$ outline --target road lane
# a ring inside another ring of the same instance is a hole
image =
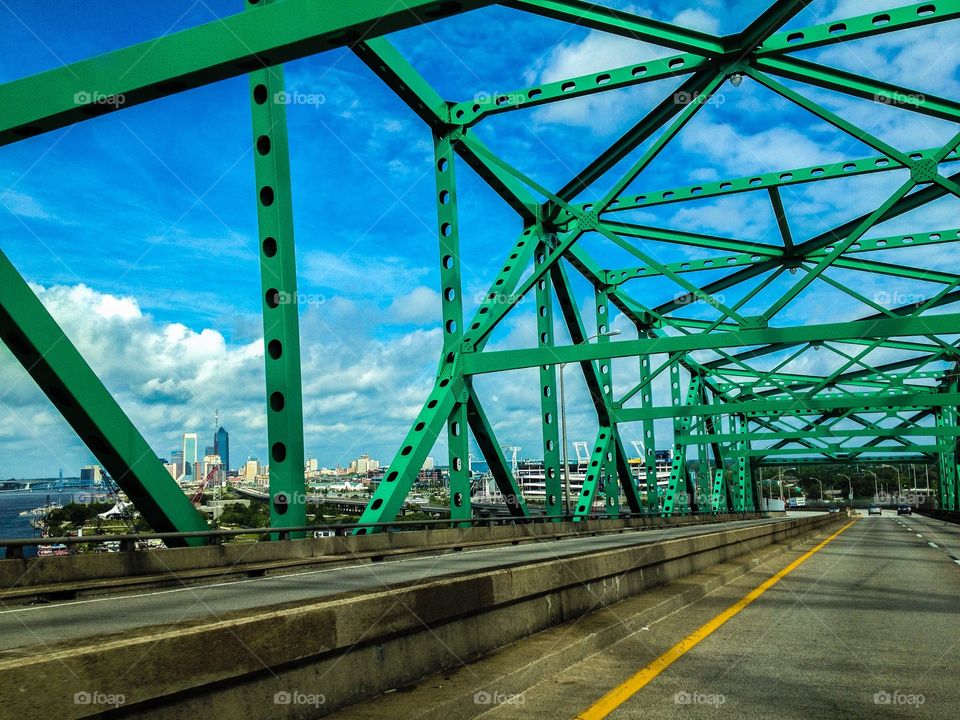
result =
[[[922,538],[900,525],[894,512],[878,517],[864,517],[669,666],[607,717],[617,720],[648,718],[798,718],[955,717],[960,695],[960,569],[942,548],[929,547],[927,534],[935,529],[952,540],[957,536],[914,517],[911,526]],[[751,573],[578,664],[525,690],[520,701],[492,707],[483,717],[541,719],[577,715],[757,587],[774,569],[765,569],[765,575]],[[781,568],[801,553],[795,552],[780,563]]]

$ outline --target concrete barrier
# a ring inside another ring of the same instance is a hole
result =
[[[0,717],[90,718],[108,708],[74,702],[100,691],[102,700],[124,696],[109,717],[166,718],[226,717],[263,718],[314,718],[387,690],[400,687],[485,654],[498,647],[699,570],[771,544],[809,533],[839,521],[836,515],[821,515],[559,558],[550,561],[520,564],[371,592],[187,622],[56,646],[10,651],[0,656],[0,684],[10,689],[0,707]]]
[[[67,556],[0,560],[0,599],[8,601],[20,598],[61,599],[154,585],[200,582],[211,576],[255,576],[313,565],[370,560],[399,555],[460,549],[477,545],[511,544],[642,528],[666,527],[764,517],[759,514],[736,515],[657,517],[593,520],[582,522],[547,523],[543,522],[511,525],[410,531],[271,542],[254,542],[118,553],[92,553]]]
[[[960,512],[929,508],[920,507],[913,510],[918,514],[934,519],[952,523],[960,523]]]

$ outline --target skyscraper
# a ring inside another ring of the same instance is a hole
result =
[[[222,465],[222,469],[224,473],[228,472],[230,468],[229,449],[229,435],[223,426],[220,426],[214,437],[214,454],[221,458]]]
[[[183,452],[184,474],[192,477],[194,473],[194,467],[198,461],[198,437],[196,433],[183,433]]]

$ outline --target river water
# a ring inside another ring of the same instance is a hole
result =
[[[48,501],[64,505],[74,501],[82,502],[89,500],[91,492],[88,488],[77,487],[64,490],[12,490],[0,491],[0,538],[39,537],[39,532],[30,526],[31,517],[20,517],[20,512],[44,506]],[[24,555],[35,555],[35,548],[24,548]]]

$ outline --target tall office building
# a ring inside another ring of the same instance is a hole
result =
[[[91,465],[87,466],[82,466],[80,473],[80,478],[82,482],[99,483],[103,481],[102,469],[100,465]]]
[[[214,454],[220,456],[222,463],[222,469],[224,473],[228,473],[230,468],[229,447],[229,434],[221,425],[214,436]]]
[[[171,451],[170,456],[170,462],[175,468],[173,473],[175,479],[179,480],[184,473],[184,465],[183,448]]]
[[[183,433],[183,452],[184,474],[192,477],[194,475],[195,467],[198,461],[198,437],[196,433]]]

